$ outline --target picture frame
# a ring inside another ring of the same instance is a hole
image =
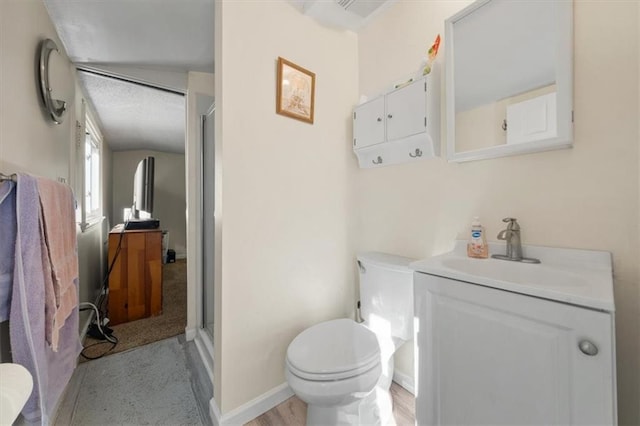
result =
[[[278,57],[277,64],[277,82],[276,105],[276,113],[282,115],[312,124],[314,120],[315,84],[315,73],[297,65],[281,57]]]

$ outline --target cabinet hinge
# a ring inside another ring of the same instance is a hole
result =
[[[424,120],[424,126],[427,127],[427,118],[425,115]]]
[[[353,118],[355,121],[356,117],[356,112],[353,112]]]
[[[427,84],[425,80],[424,85],[424,91],[427,92]]]
[[[574,120],[574,112],[572,109],[571,116],[571,121],[573,124]]]
[[[356,146],[356,138],[354,138],[353,141],[353,145]]]

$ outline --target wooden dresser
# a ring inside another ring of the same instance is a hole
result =
[[[122,234],[122,225],[118,225],[109,232],[109,266],[115,255],[121,238],[122,238],[120,250],[112,271],[109,277],[109,311],[108,315],[111,324],[115,325],[151,316],[162,314],[162,231],[158,229],[148,230],[126,230]]]

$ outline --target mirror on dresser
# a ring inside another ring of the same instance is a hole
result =
[[[573,99],[573,6],[571,1],[509,0],[478,0],[445,21],[447,154],[449,161],[460,162],[572,147]]]

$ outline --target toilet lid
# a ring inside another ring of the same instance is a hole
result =
[[[290,371],[297,376],[311,380],[336,380],[352,377],[364,373],[377,365],[380,361],[380,347],[375,333],[363,326],[349,319],[339,319],[321,323],[307,329],[298,335],[289,346],[287,352],[287,365]]]

